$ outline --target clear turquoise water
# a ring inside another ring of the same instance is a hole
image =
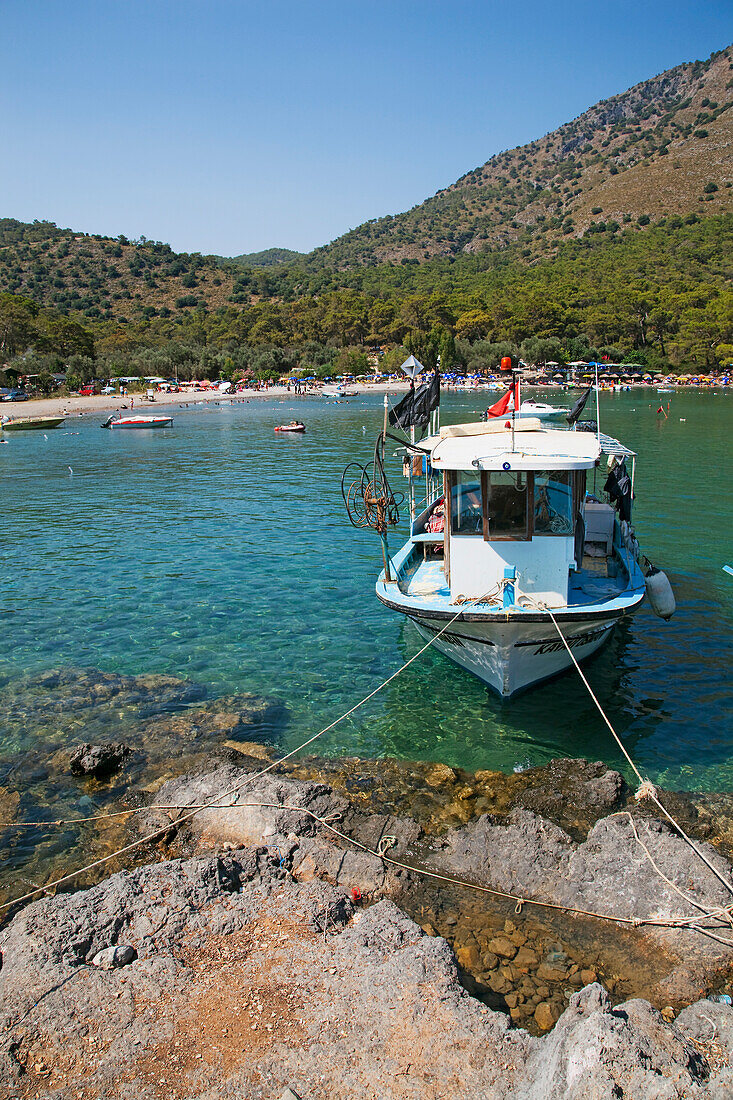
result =
[[[143,433],[101,432],[102,415],[74,418],[58,431],[9,435],[0,449],[3,567],[0,594],[0,675],[7,677],[69,664],[134,674],[152,671],[184,676],[205,684],[210,695],[244,691],[277,696],[289,710],[283,743],[292,747],[345,711],[399,667],[421,644],[413,628],[378,604],[373,591],[381,556],[375,534],[348,526],[338,486],[346,462],[369,459],[382,416],[381,396],[372,395],[336,405],[313,399],[256,400],[231,406],[175,408],[171,431]],[[636,522],[642,549],[671,576],[679,608],[670,624],[658,620],[645,605],[588,666],[589,679],[638,764],[658,782],[688,789],[733,790],[730,697],[733,579],[721,570],[731,559],[730,443],[733,395],[724,391],[658,395],[652,390],[602,396],[601,427],[638,450]],[[476,680],[436,653],[428,652],[385,691],[321,741],[319,752],[438,760],[472,769],[543,763],[558,755],[584,756],[619,765],[619,753],[574,673],[507,704],[499,702]],[[488,396],[445,396],[442,421],[465,419],[486,405]],[[4,728],[0,718],[0,758],[26,749],[33,732]],[[274,425],[297,414],[308,422],[305,436],[276,435]],[[659,402],[672,399],[668,421],[655,415]],[[403,487],[397,460],[392,463],[394,486]]]

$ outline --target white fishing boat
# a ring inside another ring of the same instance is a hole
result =
[[[173,417],[159,416],[133,415],[129,416],[112,415],[100,426],[104,428],[115,429],[148,429],[167,428],[171,426],[173,421]]]
[[[374,526],[382,537],[385,567],[377,580],[376,595],[385,606],[406,616],[433,646],[506,699],[569,668],[574,656],[579,662],[596,652],[609,637],[616,623],[639,606],[648,590],[652,607],[667,619],[675,607],[668,580],[647,561],[648,577],[641,568],[638,543],[630,525],[636,454],[616,440],[589,431],[560,429],[533,418],[514,418],[437,427],[437,414],[433,414],[433,429],[426,439],[405,446],[404,469],[409,478],[410,536],[400,551],[391,557],[386,542],[387,528],[396,521],[397,502],[389,487],[382,459],[386,425],[371,466],[343,492],[352,524]],[[596,472],[603,452],[610,458],[599,489]]]

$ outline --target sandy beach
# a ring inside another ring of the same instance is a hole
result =
[[[32,398],[23,402],[5,402],[0,405],[0,415],[15,418],[30,416],[77,416],[125,409],[129,412],[153,414],[157,409],[176,407],[187,407],[197,404],[222,401],[240,403],[261,399],[286,398],[290,400],[323,400],[323,395],[316,389],[303,394],[297,394],[281,385],[274,385],[265,390],[250,390],[229,395],[215,391],[196,391],[173,393],[156,393],[154,401],[150,401],[142,394],[129,394],[125,397],[114,395],[47,397]],[[357,384],[352,387],[358,394],[371,393],[385,393],[393,394],[406,391],[408,387],[407,381],[397,383]]]
[[[77,416],[121,410],[131,413],[144,413],[153,414],[156,410],[225,401],[239,404],[261,399],[276,399],[301,400],[305,403],[314,400],[325,400],[320,389],[311,389],[300,395],[282,385],[271,385],[268,389],[250,390],[229,394],[213,390],[172,393],[158,392],[152,402],[141,393],[128,394],[125,398],[118,395],[32,397],[23,402],[3,402],[0,406],[0,416],[14,419],[31,416]],[[407,392],[409,382],[400,380],[386,383],[348,383],[357,396],[372,393],[396,395]],[[555,387],[548,384],[525,383],[541,390],[552,391]],[[488,403],[497,398],[487,389],[483,388],[474,392],[485,394]],[[633,389],[655,390],[658,384],[636,384]],[[325,399],[330,401],[348,401],[349,397]]]

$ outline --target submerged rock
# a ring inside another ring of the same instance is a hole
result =
[[[143,723],[139,729],[139,737],[144,741],[170,736],[184,738],[189,742],[216,740],[220,741],[245,739],[250,740],[255,736],[269,737],[285,722],[286,710],[280,702],[251,693],[238,693],[203,702],[169,714],[161,714]]]
[[[70,758],[70,767],[73,774],[78,775],[88,775],[100,779],[106,778],[120,770],[125,760],[132,752],[131,748],[123,743],[108,742],[100,745],[82,744],[73,751]]]
[[[59,715],[102,708],[134,708],[140,716],[146,716],[202,699],[205,693],[203,687],[192,682],[171,676],[153,673],[131,676],[94,669],[65,668],[47,671],[14,681],[6,686],[2,693],[6,719],[10,721],[19,719],[36,724],[50,720]]]

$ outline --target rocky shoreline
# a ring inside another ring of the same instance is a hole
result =
[[[304,761],[290,772],[255,777],[269,751],[256,743],[230,741],[194,773],[168,780],[148,799],[155,807],[134,818],[134,836],[159,829],[160,855],[176,857],[116,874],[88,890],[36,900],[18,913],[0,935],[0,1074],[10,1097],[246,1097],[279,1100],[287,1088],[303,1099],[341,1097],[606,1098],[719,1097],[733,1092],[733,1007],[700,996],[728,987],[733,951],[704,932],[642,923],[623,929],[615,923],[516,903],[414,873],[375,855],[512,894],[639,921],[700,916],[700,909],[727,904],[731,896],[680,836],[630,799],[620,776],[598,764],[567,760],[512,778],[486,772],[470,778],[436,764],[415,767],[424,798],[409,816],[400,804],[404,767],[380,761],[382,782],[375,791],[369,762]],[[239,786],[239,790],[181,825],[181,806],[199,805]],[[732,867],[722,852],[705,843],[705,855],[723,878]],[[574,803],[556,793],[572,786]],[[714,935],[721,926],[704,918]]]

